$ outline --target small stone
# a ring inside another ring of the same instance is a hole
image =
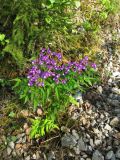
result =
[[[104,117],[103,113],[102,115],[101,113],[100,118],[103,119]]]
[[[77,114],[75,111],[73,115],[72,115],[71,119],[76,120],[80,117],[80,115],[77,111]]]
[[[12,151],[13,150],[9,147],[7,147],[7,154],[10,155]]]
[[[29,115],[29,114],[28,110],[22,110],[21,113],[24,117],[28,117]]]
[[[109,160],[113,158],[111,157],[115,157],[115,156],[113,151],[109,151],[106,155],[106,159]]]
[[[103,136],[102,132],[98,129],[97,128],[93,128],[94,133],[100,138]]]
[[[80,153],[79,147],[75,147],[73,148],[76,154],[79,155]]]
[[[118,71],[114,72],[113,71],[113,76],[116,77],[120,77],[120,72]]]
[[[91,124],[92,128],[96,123],[96,121],[94,119]]]
[[[107,125],[103,128],[105,129],[109,131],[109,132],[113,130],[112,129],[110,125],[106,124]]]
[[[27,128],[26,131],[26,135],[29,135],[31,130],[31,128]]]
[[[93,130],[95,134],[99,134],[100,132],[97,128],[93,128]]]
[[[120,158],[120,149],[118,149],[116,153],[116,157],[119,158]]]
[[[109,146],[105,149],[108,151],[112,149],[112,146]]]
[[[88,146],[88,150],[92,152],[92,150],[93,150],[91,146]]]
[[[112,119],[110,123],[111,126],[116,127],[119,123],[120,122],[118,118],[119,117],[116,117]]]
[[[102,142],[102,141],[97,139],[97,140],[94,141],[94,143],[96,146],[101,144]]]
[[[114,87],[113,89],[112,87],[112,92],[120,95],[120,89]]]
[[[36,160],[36,154],[33,154],[32,158]]]
[[[104,160],[104,156],[97,150],[93,153],[92,160]]]
[[[119,146],[120,144],[120,140],[116,139],[114,139],[113,146]]]
[[[19,144],[19,143],[15,145],[15,149],[17,150],[21,148],[22,148],[22,144]]]
[[[53,151],[49,153],[48,156],[48,160],[55,160],[55,153]]]
[[[24,150],[27,149],[27,144],[23,144],[22,147]]]
[[[84,158],[80,158],[80,160],[86,160]]]
[[[25,143],[27,139],[26,136],[22,138],[22,143]]]
[[[86,160],[91,160],[91,158],[86,158]]]
[[[23,139],[22,136],[19,140],[18,138],[18,142],[17,140],[16,143],[22,143]]]
[[[69,151],[68,155],[70,156],[68,157],[75,157],[75,155],[73,153]]]
[[[86,137],[89,139],[90,139],[90,135],[86,133]]]
[[[119,100],[112,100],[111,103],[111,105],[115,107],[119,107],[120,105],[120,104]]]
[[[30,158],[31,160],[30,155],[26,157],[25,156],[25,160],[30,160]]]
[[[40,152],[38,151],[37,150],[36,155],[37,160],[40,159]]]
[[[12,154],[15,158],[17,156],[17,152],[16,154],[15,149],[12,153]]]
[[[113,80],[110,78],[108,81],[108,83],[112,83]]]
[[[100,94],[102,94],[103,90],[102,86],[99,86],[97,89]]]
[[[9,144],[9,147],[12,149],[14,149],[15,145],[13,141],[12,140]]]
[[[70,130],[70,129],[64,126],[62,126],[61,129],[61,131],[66,133],[71,131]]]
[[[85,117],[83,117],[82,120],[83,127],[84,126],[88,123]]]
[[[17,139],[19,139],[25,136],[25,133],[21,133],[23,134],[18,134],[17,137]]]
[[[83,158],[87,158],[87,155],[85,154],[84,153]]]
[[[40,117],[43,113],[43,112],[41,108],[39,108],[37,109],[37,113]]]
[[[25,123],[23,127],[25,130],[29,127],[27,123]]]
[[[17,156],[21,156],[21,149],[20,147],[17,151],[16,149],[16,152]]]

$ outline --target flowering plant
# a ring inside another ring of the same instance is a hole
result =
[[[80,76],[82,73],[82,72],[86,70],[89,65],[88,64],[88,57],[86,56],[85,58],[78,62],[69,62],[64,64],[62,60],[62,56],[61,53],[51,52],[51,50],[49,49],[47,50],[43,48],[41,51],[41,52],[37,59],[32,61],[33,66],[32,67],[29,71],[27,78],[29,79],[29,81],[28,85],[31,86],[35,85],[36,86],[40,87],[44,87],[45,83],[45,81],[49,81],[51,80],[57,84],[64,84],[70,81],[69,77],[70,78],[69,76],[73,76],[71,77],[75,79],[79,78],[76,76]],[[95,69],[97,64],[93,63],[92,62],[91,67]]]
[[[16,83],[15,87],[19,87],[18,91],[20,95],[20,98],[25,100],[25,102],[30,101],[34,104],[34,108],[41,106],[45,114],[46,118],[44,119],[40,118],[40,122],[39,124],[37,119],[33,123],[32,137],[35,137],[37,135],[43,135],[49,130],[45,128],[45,126],[49,126],[47,123],[51,124],[52,128],[57,128],[54,124],[58,117],[59,113],[65,111],[66,107],[71,103],[77,104],[73,97],[71,95],[75,93],[77,89],[78,90],[83,91],[97,81],[98,78],[96,72],[96,64],[89,61],[87,56],[82,59],[83,60],[75,61],[71,61],[65,62],[63,61],[63,57],[61,53],[52,52],[50,49],[47,49],[43,48],[38,56],[35,60],[32,60],[32,65],[28,72],[27,77],[28,78],[22,79],[17,79],[17,83]],[[35,130],[37,124],[42,125],[42,130],[40,128],[39,131]],[[41,130],[43,131],[42,133]]]

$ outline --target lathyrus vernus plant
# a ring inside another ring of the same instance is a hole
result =
[[[88,57],[84,57],[82,60],[74,61],[63,62],[63,57],[61,53],[52,52],[50,49],[45,49],[43,48],[40,53],[38,57],[34,60],[32,61],[32,65],[28,72],[27,77],[23,79],[16,79],[17,81],[15,87],[14,85],[15,89],[19,94],[21,99],[24,99],[25,103],[29,101],[33,103],[34,108],[36,108],[41,105],[44,112],[44,117],[41,117],[32,121],[32,125],[31,136],[34,137],[42,136],[47,132],[54,128],[58,128],[56,124],[55,123],[57,122],[57,118],[61,112],[64,112],[67,106],[71,103],[77,104],[76,100],[70,95],[75,94],[76,90],[85,91],[87,87],[91,86],[94,82],[95,83],[98,79],[95,68],[96,68],[96,64],[95,63],[91,63],[88,61]]]

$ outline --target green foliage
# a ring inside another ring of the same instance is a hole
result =
[[[36,51],[36,49],[38,49],[42,46],[48,46],[51,42],[53,38],[56,31],[61,33],[62,35],[66,35],[69,29],[71,28],[72,24],[73,9],[77,8],[80,6],[79,1],[75,0],[66,0],[62,1],[58,0],[37,0],[39,1],[27,0],[21,1],[11,0],[11,2],[8,1],[10,0],[3,1],[5,0],[0,0],[0,5],[1,3],[0,10],[1,10],[0,17],[2,25],[3,28],[3,25],[6,32],[9,28],[9,36],[7,32],[6,33],[10,38],[10,43],[4,50],[4,52],[9,52],[17,62],[17,64],[22,66],[23,64],[23,57],[31,57],[31,53],[33,55]],[[6,11],[2,8],[7,8],[7,11]],[[54,46],[54,43],[50,45]],[[6,21],[4,20],[7,19]]]
[[[9,40],[7,39],[6,38],[5,34],[1,34],[0,32],[0,61],[3,57],[2,51],[6,44],[9,44]],[[4,81],[6,80],[2,79],[0,79],[0,85],[3,83],[4,86]],[[1,78],[1,74],[0,77]]]
[[[3,52],[6,53],[10,53],[18,66],[22,68],[26,62],[26,58],[30,58],[43,46],[47,47],[49,46],[54,49],[58,49],[58,48],[66,53],[76,50],[77,53],[86,54],[92,55],[97,52],[97,45],[99,45],[98,39],[100,39],[100,32],[102,27],[112,13],[119,11],[119,0],[98,0],[94,1],[94,3],[90,0],[79,1],[77,0],[39,0],[35,1],[31,0],[26,0],[22,1],[16,0],[0,0],[0,20],[1,18],[0,32],[4,33],[9,38],[10,42],[5,48]],[[78,31],[78,28],[85,28],[82,30]]]
[[[23,68],[26,61],[25,56],[24,58],[23,53],[21,49],[15,46],[13,45],[15,44],[8,44],[3,50],[4,54],[6,52],[11,54],[14,59],[19,67],[19,68]]]
[[[32,126],[30,134],[31,138],[38,138],[39,136],[43,136],[47,133],[54,129],[59,129],[59,128],[53,121],[46,118],[47,119],[42,119],[42,120],[39,118],[33,120],[32,118]]]
[[[5,34],[0,34],[0,45],[4,46],[5,44],[9,43],[9,40],[7,39],[5,39]]]

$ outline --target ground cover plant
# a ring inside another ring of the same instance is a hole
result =
[[[73,61],[63,62],[63,57],[61,53],[52,52],[49,48],[47,49],[43,48],[40,53],[37,57],[36,59],[32,60],[32,65],[30,69],[28,69],[27,78],[15,79],[16,83],[14,87],[15,91],[19,94],[21,99],[25,99],[24,100],[25,103],[31,101],[35,110],[37,107],[41,107],[43,111],[43,115],[37,119],[31,121],[33,122],[31,134],[32,137],[43,136],[47,132],[54,128],[58,128],[59,127],[55,124],[57,121],[57,116],[59,116],[61,112],[65,112],[66,107],[71,103],[77,104],[76,100],[74,99],[72,95],[77,91],[81,91],[82,92],[90,86],[91,86],[98,81],[98,76],[95,69],[96,69],[96,64],[89,61],[87,56],[85,57],[81,60],[77,61]]]

